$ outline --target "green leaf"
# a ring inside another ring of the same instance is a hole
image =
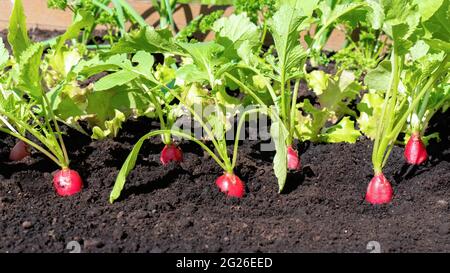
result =
[[[340,142],[355,143],[360,135],[361,135],[359,131],[355,129],[354,125],[354,121],[353,121],[348,117],[344,117],[339,123],[335,125],[328,128],[325,133],[320,136],[325,142],[330,143],[336,143]]]
[[[382,28],[384,19],[384,14],[383,9],[380,4],[377,0],[367,0],[366,2],[368,5],[368,10],[369,12],[367,17],[369,22],[372,27],[373,28],[377,30]]]
[[[188,107],[190,107],[194,109],[196,105],[201,105],[206,102],[206,98],[208,97],[208,90],[206,89],[201,88],[198,84],[190,84],[192,85],[187,85],[183,86],[183,90],[181,95],[183,103]]]
[[[125,88],[118,86],[114,87],[114,88],[102,91],[96,91],[89,94],[87,98],[86,114],[90,116],[88,120],[91,125],[96,125],[104,129],[105,122],[112,119],[116,116],[116,109],[126,115],[130,115],[136,112],[144,111],[148,107],[149,103],[147,99],[140,89],[135,89]]]
[[[448,52],[449,45],[450,29],[450,0],[444,0],[442,4],[437,11],[433,13],[431,17],[428,18],[423,24],[428,33],[432,37],[427,37],[427,42],[432,41],[429,46],[437,45]],[[435,1],[437,2],[429,7],[431,9],[435,8],[439,1]]]
[[[380,1],[384,12],[385,18],[383,30],[393,39],[393,46],[396,53],[400,56],[406,54],[413,45],[416,38],[414,36],[416,30],[420,23],[420,14],[418,11],[419,8],[411,1],[403,0],[383,0]]]
[[[118,133],[122,126],[122,124],[126,119],[125,115],[121,112],[117,110],[113,110],[115,111],[115,115],[113,119],[105,122],[105,125],[104,125],[106,129],[103,129],[97,126],[93,127],[93,133],[92,138],[95,139],[103,139],[107,137],[116,137]]]
[[[391,62],[388,60],[384,60],[374,69],[368,72],[364,79],[365,84],[371,89],[378,91],[384,91],[388,90],[391,76]]]
[[[351,72],[345,70],[340,72],[341,73],[336,76],[340,78],[337,82],[330,78],[328,82],[327,87],[322,94],[318,95],[320,106],[327,109],[331,112],[334,112],[338,116],[342,114],[350,114],[353,112],[348,106],[348,102],[355,99],[359,92],[362,88],[355,79],[355,75]]]
[[[258,47],[259,43],[259,33],[258,29],[256,25],[252,23],[245,13],[242,13],[238,15],[233,14],[229,17],[222,18],[215,22],[213,29],[216,33],[216,42],[221,45],[225,48],[223,55],[231,60],[239,58],[239,53],[241,46],[245,43],[246,47],[254,48]]]
[[[60,50],[64,45],[66,41],[72,39],[77,38],[80,33],[82,29],[86,29],[90,27],[94,24],[94,18],[90,12],[84,10],[80,10],[78,14],[77,13],[72,24],[67,28],[66,32],[59,37],[58,36],[56,44],[54,47],[56,54],[58,54]]]
[[[128,33],[123,37],[115,44],[112,47],[110,51],[105,54],[109,55],[113,54],[128,53],[133,53],[139,51],[145,51],[151,53],[164,53],[168,52],[171,53],[176,54],[181,52],[180,48],[176,45],[173,36],[172,32],[168,29],[163,29],[157,30],[150,26]]]
[[[430,48],[431,47],[422,40],[420,40],[416,42],[416,43],[410,50],[412,61],[414,61],[423,57],[427,54]]]
[[[215,85],[214,81],[215,79],[214,74],[216,66],[223,62],[218,58],[219,53],[222,53],[224,49],[222,46],[214,42],[203,42],[201,43],[179,43],[180,46],[191,56],[194,63],[198,68],[196,73],[198,78],[203,78],[207,79],[211,85]],[[197,72],[199,71],[205,75],[200,77]]]
[[[420,14],[421,14],[422,20],[423,21],[425,21],[429,19],[442,5],[444,1],[445,0],[415,0],[414,2],[418,5]],[[446,4],[448,5],[448,1]]]
[[[16,60],[20,60],[22,53],[32,44],[28,36],[27,30],[26,19],[23,6],[22,0],[15,0],[13,8],[9,21],[8,36],[8,41],[12,48],[13,53]]]
[[[116,86],[119,86],[124,85],[137,78],[139,75],[131,71],[125,70],[121,70],[119,71],[114,73],[106,76],[102,78],[95,83],[94,90],[97,91],[101,91],[110,89]]]
[[[345,21],[348,24],[354,26],[364,18],[366,10],[360,8],[364,6],[364,2],[360,1],[347,1],[349,2],[341,1],[345,3],[332,4],[328,1],[322,1],[319,5],[320,10],[322,13],[320,19],[323,27],[327,28],[339,22]]]
[[[290,3],[291,1],[291,5],[295,5],[294,7],[302,11],[303,11],[303,15],[309,18],[310,17],[312,17],[314,10],[316,10],[318,7],[318,2],[319,4],[320,0],[311,0],[307,1],[299,0],[289,0]]]
[[[445,53],[450,53],[450,42],[443,41],[438,39],[424,39],[431,48],[435,50],[441,50],[447,52]]]
[[[78,49],[73,47],[71,48],[64,46],[57,52],[53,51],[53,54],[47,54],[46,56],[48,59],[48,64],[50,65],[51,69],[56,71],[64,77],[68,77],[67,76],[74,66],[76,66],[82,58],[82,54]]]
[[[323,91],[327,89],[330,76],[330,75],[325,73],[324,71],[319,70],[315,70],[308,74],[307,75],[308,85],[311,87],[316,95],[320,95],[324,92]]]
[[[132,66],[132,63],[127,60],[123,60],[123,62],[118,63],[114,63],[114,66],[117,66],[123,69],[108,75],[96,82],[94,89],[96,91],[100,91],[110,89],[116,86],[124,85],[132,81],[141,76],[145,79],[150,79],[156,81],[153,76],[152,69],[153,64],[154,60],[153,56],[149,53],[144,51],[139,51],[132,57],[132,62],[137,64],[136,66]]]
[[[273,140],[275,144],[276,154],[275,154],[273,163],[275,176],[277,177],[278,184],[280,193],[283,190],[286,182],[287,172],[287,153],[286,140],[289,132],[285,129],[284,125],[280,124],[280,121],[276,121],[271,123],[270,133]]]
[[[42,43],[35,43],[29,47],[24,51],[20,60],[19,67],[19,82],[18,87],[21,91],[26,93],[36,99],[40,101],[42,97],[42,90],[40,68],[41,60],[44,47]]]
[[[360,111],[360,115],[357,120],[360,129],[362,133],[371,139],[375,139],[378,125],[381,119],[382,109],[384,101],[384,97],[375,92],[367,93],[362,97],[361,102],[357,106],[358,111]]]
[[[134,145],[132,150],[125,161],[120,170],[118,174],[113,188],[110,194],[109,200],[111,204],[112,203],[119,198],[125,184],[126,178],[129,174],[134,168],[136,163],[139,152],[145,140],[146,140],[155,133],[150,132],[139,139],[137,143]]]
[[[304,141],[309,140],[314,142],[316,141],[320,141],[320,133],[322,129],[326,124],[327,121],[332,114],[329,110],[324,108],[320,109],[315,107],[310,103],[309,99],[306,99],[298,105],[302,112],[298,112],[297,121],[296,129],[301,134],[297,136],[300,140]],[[301,115],[303,111],[305,115]]]
[[[288,80],[286,76],[288,75],[291,69],[299,69],[303,60],[306,58],[306,53],[299,41],[300,37],[300,28],[304,19],[300,14],[298,10],[289,5],[282,5],[278,11],[274,15],[269,22],[269,27],[273,37],[278,56],[279,63],[278,66],[278,72],[282,78]]]
[[[206,72],[199,69],[196,65],[192,64],[188,64],[181,66],[176,72],[176,74],[177,78],[183,80],[183,84],[186,83],[186,84],[200,82],[205,82],[209,80],[209,76]]]
[[[131,67],[131,64],[128,59],[126,54],[116,54],[118,55],[113,55],[108,58],[104,60],[100,60],[98,55],[93,57],[92,59],[80,61],[76,67],[75,66],[74,72],[88,78],[92,76],[101,72],[108,71],[115,71],[119,69],[124,66]]]

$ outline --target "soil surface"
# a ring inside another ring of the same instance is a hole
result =
[[[36,152],[22,162],[12,163],[7,160],[9,150],[16,140],[2,135],[0,139],[0,252],[64,252],[68,242],[75,240],[81,244],[83,252],[368,252],[366,246],[369,241],[379,241],[383,252],[415,252],[419,251],[450,252],[450,152],[448,135],[442,135],[443,142],[429,144],[430,160],[423,166],[407,171],[400,146],[394,149],[385,171],[395,190],[394,200],[390,205],[372,206],[364,201],[365,189],[372,175],[370,158],[371,142],[363,139],[356,144],[303,144],[298,147],[302,153],[303,171],[289,175],[287,190],[282,194],[278,194],[276,180],[272,170],[273,152],[260,152],[261,141],[245,141],[241,146],[236,174],[246,183],[246,197],[239,200],[225,197],[213,183],[222,171],[210,157],[193,144],[183,142],[184,160],[182,164],[162,167],[159,162],[159,153],[163,146],[159,138],[154,138],[144,144],[135,169],[130,175],[121,199],[112,205],[107,201],[119,168],[137,139],[147,131],[157,128],[157,123],[144,120],[128,121],[117,139],[93,142],[88,138],[70,130],[66,138],[72,158],[72,168],[79,171],[86,184],[82,193],[66,198],[57,197],[53,190],[51,173],[57,169],[54,164]],[[450,133],[448,113],[437,117],[439,124],[433,126]]]
[[[304,143],[298,146],[303,164],[302,172],[290,173],[285,191],[281,194],[277,193],[277,184],[272,168],[273,152],[260,152],[261,141],[244,141],[240,147],[236,173],[246,184],[246,196],[242,199],[229,198],[218,191],[215,181],[222,171],[213,160],[194,144],[183,142],[184,162],[179,165],[160,166],[159,155],[163,145],[158,137],[144,143],[135,169],[130,175],[120,200],[113,204],[107,202],[118,171],[137,139],[150,130],[158,128],[158,123],[145,119],[127,122],[116,139],[92,142],[90,138],[69,130],[65,138],[72,160],[71,168],[79,172],[85,182],[85,189],[75,196],[63,198],[57,196],[53,190],[51,173],[58,169],[55,165],[36,151],[22,162],[8,162],[8,153],[16,140],[3,134],[0,135],[0,252],[68,252],[66,246],[71,241],[79,241],[83,252],[369,252],[366,245],[371,241],[379,241],[382,252],[450,252],[450,122],[449,111],[436,116],[430,124],[430,131],[448,132],[441,135],[442,142],[432,141],[428,148],[430,156],[426,164],[412,169],[405,165],[402,147],[394,147],[384,174],[392,183],[395,192],[394,201],[390,205],[372,206],[364,201],[365,190],[372,176],[371,159],[372,142],[362,138],[357,144],[316,144]]]

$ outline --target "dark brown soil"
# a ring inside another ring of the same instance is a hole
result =
[[[121,199],[113,204],[108,204],[108,198],[119,169],[135,141],[146,132],[158,127],[157,123],[145,120],[127,122],[117,139],[92,142],[89,138],[72,131],[66,138],[72,160],[72,168],[80,172],[86,186],[82,193],[68,198],[57,197],[53,190],[51,173],[57,169],[55,165],[37,152],[23,162],[13,163],[8,161],[8,153],[16,140],[0,134],[0,252],[66,252],[67,243],[74,240],[81,244],[83,252],[369,252],[366,247],[369,241],[379,241],[382,252],[450,252],[450,125],[448,112],[436,117],[431,123],[432,131],[445,132],[440,143],[432,142],[429,147],[430,160],[423,166],[409,170],[405,165],[400,146],[394,149],[384,173],[395,189],[395,199],[390,205],[372,206],[364,202],[364,193],[371,176],[371,141],[362,140],[356,144],[303,144],[299,146],[303,164],[302,172],[290,174],[287,188],[283,194],[278,194],[276,180],[272,170],[273,153],[260,152],[260,141],[244,141],[240,148],[240,156],[236,172],[246,184],[246,197],[240,200],[228,198],[217,190],[214,182],[222,170],[194,144],[182,143],[185,161],[180,165],[160,166],[159,153],[163,146],[157,137],[143,145],[136,168],[130,175]]]
[[[196,146],[185,142],[181,145],[185,155],[184,164],[160,167],[159,155],[162,145],[157,137],[144,145],[136,168],[129,177],[122,199],[113,204],[108,204],[108,197],[119,168],[138,137],[158,125],[147,120],[128,122],[117,139],[94,142],[72,131],[67,138],[73,160],[72,168],[78,170],[87,183],[83,193],[67,198],[57,197],[52,188],[51,174],[57,167],[37,153],[23,162],[13,163],[7,161],[8,152],[15,140],[2,135],[0,142],[0,252],[63,252],[68,242],[74,240],[81,242],[83,252],[367,252],[366,246],[369,241],[378,241],[385,252],[415,252],[419,251],[450,252],[450,152],[447,135],[440,136],[445,140],[439,144],[432,143],[430,147],[431,156],[427,164],[411,171],[415,174],[406,175],[401,148],[395,148],[385,171],[395,190],[395,199],[390,205],[372,206],[364,202],[365,188],[372,175],[370,162],[371,142],[363,140],[355,144],[310,144],[300,146],[304,166],[302,172],[290,175],[287,189],[284,194],[277,194],[277,184],[271,167],[272,153],[260,152],[258,141],[245,141],[240,150],[239,163],[235,172],[246,182],[247,196],[240,200],[228,198],[216,188],[214,181],[221,173],[220,168]],[[449,129],[448,114],[439,116],[441,130]]]

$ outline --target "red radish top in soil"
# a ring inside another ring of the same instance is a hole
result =
[[[370,203],[373,204],[383,204],[391,202],[393,195],[393,190],[389,182],[382,173],[375,175],[370,182],[368,186],[365,199]]]
[[[229,196],[234,197],[241,198],[244,196],[245,190],[244,184],[240,178],[234,174],[226,173],[225,174],[219,177],[216,181],[216,185],[220,188],[221,192],[223,192]]]
[[[13,161],[19,161],[31,155],[29,145],[25,143],[26,142],[19,140],[11,150],[9,157],[10,160]]]
[[[408,163],[414,165],[419,165],[426,161],[428,156],[426,148],[424,144],[421,139],[419,134],[413,134],[408,141],[406,147],[405,145],[404,155]]]
[[[292,146],[288,146],[287,151],[287,165],[289,170],[294,170],[292,171],[299,170],[301,167],[300,158],[299,158],[298,153],[294,148],[293,150]]]
[[[166,165],[173,161],[175,162],[179,162],[183,161],[183,153],[181,149],[175,145],[173,144],[167,144],[163,149],[161,153],[160,160],[163,165]]]
[[[58,195],[63,196],[70,196],[75,194],[81,191],[83,184],[82,180],[80,176],[76,171],[68,169],[62,169],[55,173],[53,179],[53,183],[56,191]]]

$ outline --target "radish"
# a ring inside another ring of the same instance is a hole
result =
[[[419,133],[414,133],[410,138],[408,141],[406,147],[405,145],[404,155],[408,163],[414,165],[419,165],[426,161],[428,156],[426,148],[420,137]]]
[[[375,174],[375,175],[370,182],[368,186],[365,199],[370,203],[373,204],[383,204],[391,202],[393,195],[393,190],[389,182],[382,173],[378,173],[380,174]]]
[[[225,172],[224,175],[220,176],[216,181],[216,185],[220,188],[221,192],[223,192],[229,196],[234,197],[241,198],[244,196],[245,190],[244,184],[239,177],[232,173]]]
[[[299,170],[301,167],[300,159],[296,150],[291,147],[293,146],[288,146],[287,151],[287,165],[289,170]]]
[[[179,162],[183,161],[183,153],[181,149],[175,145],[173,144],[167,144],[163,149],[160,156],[160,160],[163,165],[166,165],[173,161],[175,162]]]
[[[66,168],[59,171],[54,174],[53,179],[53,183],[55,188],[58,195],[63,196],[70,196],[75,194],[81,191],[83,184],[82,180],[80,176],[76,171]]]
[[[13,161],[19,161],[31,155],[29,145],[24,142],[25,141],[19,140],[11,150],[9,157],[10,160]]]

